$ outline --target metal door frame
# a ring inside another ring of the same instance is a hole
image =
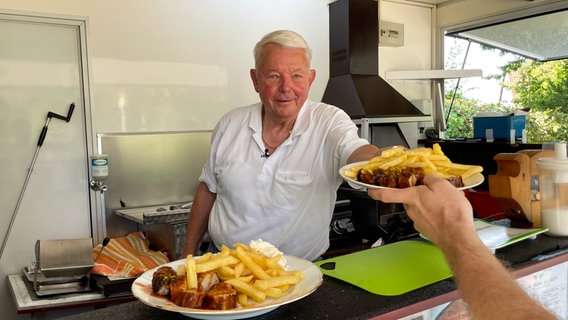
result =
[[[82,16],[74,16],[37,13],[0,9],[0,20],[4,20],[16,22],[52,25],[56,26],[60,25],[76,27],[78,31],[79,38],[77,39],[79,50],[80,64],[79,68],[82,94],[80,103],[83,107],[85,131],[85,139],[87,150],[85,150],[86,159],[88,159],[90,154],[96,154],[96,138],[93,129],[95,127],[92,112],[90,86],[90,61],[88,40],[89,18]],[[94,243],[100,243],[105,236],[105,231],[102,213],[103,209],[100,192],[95,192],[89,188],[89,199],[91,234]],[[85,179],[85,183],[89,183],[88,175]],[[88,161],[86,161],[84,166],[88,166]]]

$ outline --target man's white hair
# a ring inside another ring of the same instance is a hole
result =
[[[256,44],[253,51],[255,60],[255,68],[257,68],[262,56],[264,50],[266,45],[271,44],[275,44],[285,48],[305,49],[308,65],[312,64],[311,63],[312,51],[308,44],[303,37],[299,34],[293,31],[287,30],[278,30],[267,34]]]

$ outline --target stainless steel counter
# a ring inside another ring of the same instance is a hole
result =
[[[30,283],[25,278],[23,275],[7,275],[9,289],[15,304],[18,314],[42,312],[64,309],[68,309],[86,306],[107,305],[126,302],[136,300],[136,298],[130,294],[119,296],[106,297],[101,293],[95,291],[84,293],[62,294],[43,297],[39,297],[34,293]]]

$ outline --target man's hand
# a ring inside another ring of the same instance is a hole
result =
[[[454,238],[450,235],[458,232],[463,234],[458,237],[462,237],[465,235],[476,236],[473,224],[473,217],[471,205],[465,196],[463,192],[457,189],[446,180],[430,174],[424,178],[424,185],[400,189],[369,189],[368,193],[374,199],[387,203],[403,203],[407,213],[414,222],[415,229],[427,236],[433,242],[441,246],[448,244]]]

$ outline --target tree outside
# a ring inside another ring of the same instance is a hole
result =
[[[508,92],[513,96],[510,100],[500,99],[495,102],[487,102],[469,93],[473,88],[460,85],[456,89],[457,80],[445,80],[445,106],[447,114],[447,126],[446,137],[451,138],[473,138],[473,117],[479,112],[491,111],[502,112],[509,112],[519,109],[530,109],[526,120],[527,137],[528,143],[538,143],[568,141],[568,86],[568,60],[560,60],[545,62],[538,62],[533,60],[511,55],[513,57],[500,64],[497,73],[484,75],[483,80],[492,82],[500,87],[501,93]],[[467,41],[457,39],[446,54],[446,69],[459,69],[462,63],[458,61],[467,45]],[[502,56],[506,54],[500,50],[484,47],[484,51],[490,56]],[[486,58],[480,62],[485,64],[492,63],[491,59]]]

